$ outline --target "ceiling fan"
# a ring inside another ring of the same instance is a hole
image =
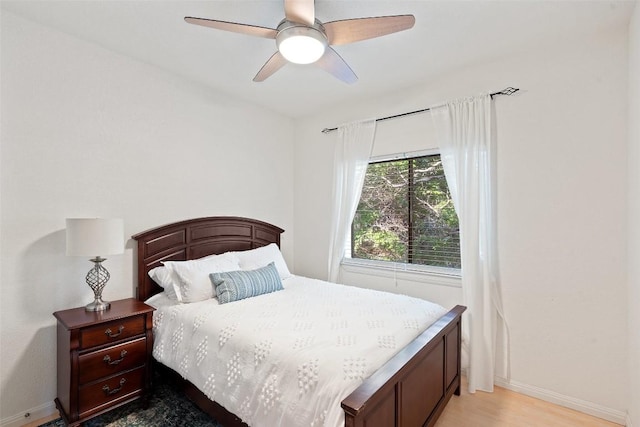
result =
[[[314,64],[346,83],[351,84],[356,82],[358,78],[350,67],[331,46],[346,44],[382,36],[412,28],[415,22],[414,15],[400,15],[360,18],[341,20],[324,23],[315,18],[314,0],[284,0],[285,17],[275,29],[265,27],[204,18],[188,17],[184,18],[187,23],[264,38],[275,39],[278,50],[266,62],[253,79],[256,82],[262,82],[289,62],[300,64]]]

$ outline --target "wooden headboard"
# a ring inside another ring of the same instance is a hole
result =
[[[238,217],[208,217],[187,220],[165,225],[136,234],[132,238],[137,241],[137,266],[138,276],[137,299],[143,301],[164,290],[147,275],[150,270],[161,265],[161,261],[180,261],[200,258],[208,255],[219,254],[230,251],[236,251],[252,249],[274,243],[280,245],[280,237],[284,230],[276,226],[257,220]]]

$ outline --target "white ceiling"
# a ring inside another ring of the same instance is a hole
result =
[[[411,13],[416,16],[416,26],[411,30],[335,48],[360,78],[354,85],[347,85],[315,67],[289,64],[261,84],[251,80],[263,64],[276,50],[275,41],[186,24],[182,18],[189,16],[217,19],[275,28],[283,17],[282,0],[211,0],[203,1],[181,0],[146,0],[140,1],[92,0],[2,1],[3,9],[169,71],[213,88],[242,98],[292,117],[308,115],[337,103],[367,98],[425,82],[451,70],[572,37],[582,37],[614,27],[626,27],[635,1],[555,1],[486,1],[316,0],[316,17],[323,22],[351,18]]]

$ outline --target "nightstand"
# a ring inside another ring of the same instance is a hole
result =
[[[133,298],[112,302],[109,310],[98,312],[88,312],[82,307],[55,312],[57,320],[57,392],[56,405],[68,425],[75,426],[95,416],[136,399],[148,397],[151,383],[151,358],[153,341],[152,328],[152,313],[155,309]]]

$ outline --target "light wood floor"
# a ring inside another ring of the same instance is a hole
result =
[[[31,421],[23,425],[22,427],[37,427],[43,424],[56,419],[59,418],[59,414],[57,410],[56,410],[55,414],[51,415],[47,417],[36,420]]]
[[[435,427],[579,427],[620,427],[619,425],[572,410],[501,388],[496,386],[494,393],[477,392],[470,395],[466,390],[466,382],[463,377],[462,396],[453,396],[441,416]],[[34,427],[58,417],[57,411],[54,416],[31,422],[24,427]]]
[[[494,393],[477,392],[471,395],[467,392],[466,381],[463,376],[463,384],[461,396],[453,396],[442,414],[435,427],[533,427],[537,426],[546,427],[620,427],[619,425],[569,409],[499,387],[495,387]]]

